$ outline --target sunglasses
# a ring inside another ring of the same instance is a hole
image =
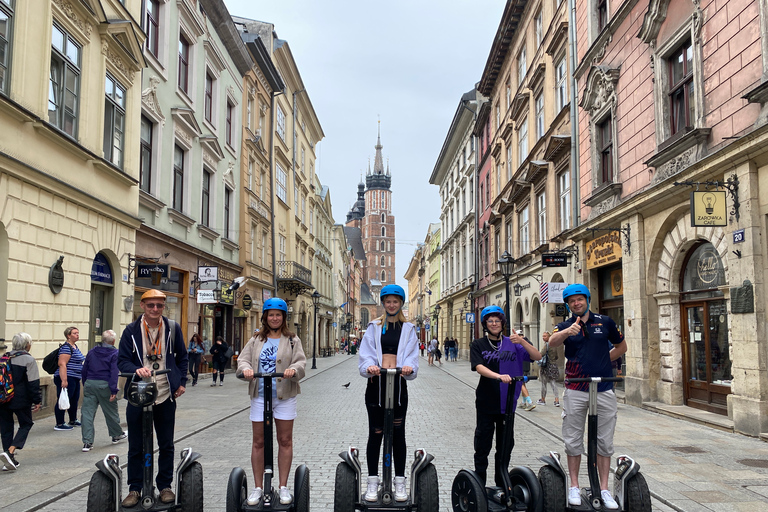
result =
[[[162,309],[164,308],[164,304],[162,303],[145,303],[145,307],[148,309]]]

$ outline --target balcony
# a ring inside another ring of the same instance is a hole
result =
[[[278,290],[283,289],[289,293],[297,296],[307,290],[314,289],[311,278],[312,274],[310,270],[294,261],[277,261],[275,268]]]

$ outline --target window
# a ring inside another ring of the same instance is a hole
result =
[[[381,216],[381,222],[384,223],[386,222],[386,217],[384,213],[382,213]]]
[[[301,168],[302,172],[305,172],[305,154],[306,152],[304,147],[302,145],[301,152]]]
[[[383,256],[381,256],[380,261],[380,266],[385,266],[385,257]]]
[[[557,61],[556,70],[556,89],[555,93],[556,103],[556,110],[558,113],[563,109],[567,102],[567,92],[566,73],[567,67],[565,55],[564,55]]]
[[[280,233],[279,238],[279,261],[286,261],[286,237]]]
[[[526,47],[524,45],[519,53],[518,60],[518,85],[522,84],[525,78],[527,71],[526,51]]]
[[[535,27],[535,43],[537,50],[540,46],[543,38],[543,19],[542,10],[540,9],[537,13],[535,17],[534,23]]]
[[[286,131],[285,123],[286,121],[285,114],[279,104],[277,107],[277,132],[280,138],[285,142],[285,129]]]
[[[671,113],[670,119],[672,135],[692,127],[695,116],[695,95],[693,75],[693,48],[690,41],[686,41],[680,48],[671,55],[668,61],[669,65],[669,93]]]
[[[202,187],[201,210],[201,219],[200,223],[205,226],[210,227],[210,194],[211,172],[204,168],[203,172]]]
[[[174,172],[173,187],[172,208],[180,212],[183,211],[184,173],[184,151],[180,146],[176,145],[174,147]]]
[[[386,273],[387,272],[383,271],[381,273],[381,279],[382,283],[386,281]]]
[[[287,176],[286,172],[280,165],[276,163],[276,193],[277,197],[287,204],[287,197],[286,186]]]
[[[522,209],[518,215],[519,248],[519,255],[522,256],[528,252],[529,248],[529,206],[527,206]]]
[[[507,172],[507,181],[511,180],[512,178],[513,171],[512,166],[512,147],[511,145],[507,147],[507,160],[506,164]]]
[[[496,122],[496,129],[498,130],[500,127],[500,106],[498,101],[496,104],[495,114]]]
[[[122,168],[123,164],[123,151],[125,132],[125,89],[115,80],[111,76],[106,75],[105,95],[106,93],[105,106],[104,137],[103,146],[104,158],[116,166]]]
[[[301,198],[301,220],[302,224],[306,224],[306,197],[302,193]]]
[[[254,98],[249,95],[247,100],[246,125],[249,130],[252,130],[252,115],[254,100],[252,99]]]
[[[545,132],[544,115],[544,104],[543,91],[535,99],[536,132],[537,140],[543,137]]]
[[[265,190],[266,174],[267,173],[262,170],[260,174],[259,185],[259,196],[262,201],[266,201],[265,194]]]
[[[234,107],[231,102],[227,101],[226,112],[225,136],[226,144],[231,147],[233,147],[233,129]]]
[[[266,256],[267,238],[267,234],[266,232],[262,232],[261,239],[261,256],[260,261],[262,266],[266,266]]]
[[[513,254],[513,230],[512,221],[513,220],[509,219],[506,224],[505,229],[506,227],[506,250],[509,254]]]
[[[479,194],[481,203],[480,206],[480,210],[484,210],[485,208],[484,203],[483,205],[484,193],[484,187],[483,183],[480,183],[480,185]]]
[[[314,218],[314,210],[310,207],[309,214],[309,230],[310,234],[313,234],[314,224],[313,222]]]
[[[608,0],[597,0],[597,18],[598,32],[602,31],[606,26],[608,22]]]
[[[496,191],[496,195],[500,194],[501,190],[501,181],[502,169],[501,164],[497,164],[496,169],[497,184]]]
[[[48,107],[49,111],[49,122],[73,138],[77,136],[77,117],[79,109],[79,98],[81,47],[71,36],[54,23],[52,30],[52,51],[50,75],[50,83]]]
[[[207,122],[212,123],[213,97],[213,86],[214,80],[212,76],[209,72],[206,72],[205,81],[205,88],[204,111],[204,117]]]
[[[253,179],[254,167],[254,163],[253,159],[248,158],[248,183],[247,187],[249,190],[253,190]]]
[[[537,240],[536,245],[540,245],[547,242],[546,229],[546,193],[543,191],[537,195],[537,207],[538,211],[537,228]]]
[[[188,95],[189,92],[189,68],[190,44],[184,35],[180,33],[179,44],[178,71],[178,88]]]
[[[508,82],[506,85],[506,109],[509,109],[511,105],[512,101],[511,84]]]
[[[490,176],[486,174],[486,183],[485,198],[485,202],[487,208],[490,204]]]
[[[473,175],[469,181],[469,206],[470,212],[474,206],[474,177]]]
[[[159,55],[158,51],[159,43],[159,15],[160,7],[159,0],[147,0],[146,9],[146,18],[145,29],[147,33],[146,46],[147,49],[156,59]]]
[[[13,18],[13,0],[0,0],[0,93],[9,94],[9,68],[11,52],[10,48],[11,34],[11,30]]]
[[[140,189],[148,193],[151,192],[152,179],[153,125],[151,121],[146,117],[141,115],[140,142],[141,146],[140,153]]]
[[[528,155],[528,121],[527,116],[520,124],[518,131],[518,166],[522,165]]]
[[[598,148],[600,155],[600,167],[602,183],[611,183],[613,175],[613,164],[612,166],[613,154],[612,125],[612,119],[609,115],[605,120],[597,124]]]
[[[226,239],[231,239],[231,226],[230,224],[231,220],[230,213],[232,193],[230,189],[225,187],[224,196],[224,232],[223,234]]]
[[[250,233],[250,261],[256,262],[256,224],[251,224]]]
[[[558,180],[559,185],[558,189],[559,193],[559,202],[560,230],[563,231],[570,229],[570,173],[567,169],[559,175]]]

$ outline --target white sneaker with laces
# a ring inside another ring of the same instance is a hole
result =
[[[374,502],[378,500],[379,476],[368,476],[367,483],[367,490],[364,497],[365,501]]]
[[[403,475],[403,477],[395,477],[394,484],[395,500],[399,502],[407,501],[408,496],[406,488],[406,479]]]
[[[582,499],[581,501],[580,487],[570,487],[568,494],[568,501],[570,505],[574,505],[576,506],[581,505]]]
[[[605,508],[612,510],[616,510],[620,507],[611,494],[610,490],[601,490],[601,497]]]
[[[293,499],[291,494],[287,487],[283,486],[279,488],[280,503],[283,504],[289,504],[291,503]]]
[[[257,505],[262,498],[263,496],[263,489],[261,488],[255,488],[249,496],[247,500],[247,504],[250,505]]]

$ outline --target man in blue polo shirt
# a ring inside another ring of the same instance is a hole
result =
[[[570,483],[568,498],[571,505],[581,505],[580,488],[578,478],[581,456],[584,451],[583,439],[589,399],[588,383],[567,383],[568,378],[613,377],[612,361],[622,356],[627,351],[627,345],[621,332],[614,321],[607,316],[590,313],[589,306],[591,295],[587,287],[581,284],[571,284],[563,292],[563,299],[573,316],[555,327],[549,341],[550,349],[564,344],[567,361],[565,368],[566,388],[563,397],[563,416],[562,433],[565,443]],[[598,386],[598,420],[597,465],[603,502],[608,509],[618,509],[618,505],[608,489],[608,478],[610,471],[610,459],[613,454],[613,440],[617,414],[617,405],[612,382],[601,382]]]

